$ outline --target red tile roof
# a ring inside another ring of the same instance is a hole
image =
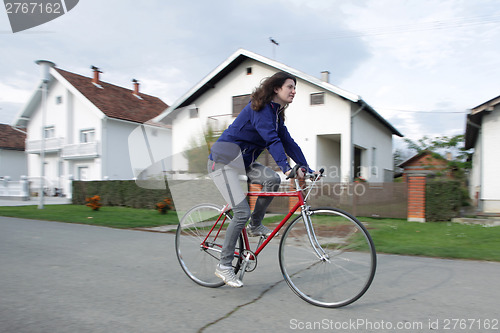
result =
[[[158,115],[169,106],[156,97],[144,94],[139,92],[140,99],[134,95],[132,90],[101,81],[98,83],[102,88],[98,87],[92,83],[92,79],[57,68],[55,68],[66,80],[78,90],[91,102],[107,116],[111,118],[126,120],[139,123],[144,123]]]
[[[10,125],[4,124],[0,124],[0,149],[18,150],[25,151],[25,144],[26,134],[25,134],[13,129]]]
[[[424,150],[424,151],[413,156],[399,165],[399,167],[404,168],[412,168],[412,170],[444,169],[447,163],[444,159],[440,159],[434,156],[432,152]]]

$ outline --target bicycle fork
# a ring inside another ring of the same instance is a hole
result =
[[[310,217],[311,213],[309,211],[309,206],[301,206],[301,212],[304,223],[309,241],[317,256],[321,261],[325,261],[330,262],[328,254],[324,250],[320,244],[313,229],[312,222]]]

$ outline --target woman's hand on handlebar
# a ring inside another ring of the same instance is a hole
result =
[[[311,180],[318,179],[323,176],[324,169],[323,168],[318,171],[314,171],[313,173],[308,173],[306,169],[305,168],[301,168],[296,165],[295,167],[285,173],[287,179],[293,178],[302,179],[309,177]]]
[[[313,173],[307,173],[307,169],[303,168],[300,168],[297,164],[295,167],[285,173],[286,177],[286,179],[294,178],[303,179],[306,177],[308,177],[312,179],[318,179],[318,178],[323,176],[324,169],[323,168],[318,171],[314,171]]]
[[[315,171],[312,173],[312,177],[317,178],[318,175],[322,176],[323,172],[323,169],[319,170],[321,171]]]
[[[295,178],[299,179],[303,179],[307,176],[306,175],[307,170],[296,165],[295,167],[289,170],[285,173],[286,177],[286,179]]]
[[[295,167],[289,170],[285,173],[286,177],[286,179],[294,178],[303,179],[304,177],[304,172],[297,164]]]

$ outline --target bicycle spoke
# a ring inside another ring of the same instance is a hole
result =
[[[283,236],[280,245],[280,267],[285,278],[290,287],[303,299],[315,305],[327,307],[337,307],[346,305],[353,302],[363,295],[371,283],[375,270],[375,254],[373,244],[364,226],[354,218],[343,212],[333,209],[313,210],[310,216],[313,230],[321,248],[325,253],[324,259],[318,257],[308,237],[303,216],[299,217],[288,227]]]
[[[230,215],[223,213],[223,208],[210,204],[201,204],[190,209],[181,220],[177,230],[175,243],[177,256],[183,270],[192,280],[201,285],[209,287],[218,287],[224,284],[221,279],[215,276],[215,268],[220,259],[221,250],[225,237],[225,229],[222,225],[226,225],[230,223]],[[240,235],[238,249],[242,250],[243,242]],[[237,269],[240,267],[236,264]]]

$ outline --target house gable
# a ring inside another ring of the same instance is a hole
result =
[[[325,91],[335,95],[341,98],[360,105],[378,121],[390,130],[392,134],[397,135],[402,137],[403,135],[398,131],[357,95],[351,93],[322,80],[275,61],[243,49],[239,49],[224,62],[202,80],[161,114],[152,120],[156,122],[163,122],[168,123],[172,121],[171,118],[175,117],[177,113],[185,107],[190,105],[201,96],[216,86],[221,80],[247,60],[252,60],[272,68],[274,70],[283,71],[287,72],[304,81],[316,87],[320,91]]]
[[[443,159],[435,157],[432,152],[428,151],[424,151],[413,156],[399,165],[399,167],[403,168],[405,173],[433,173],[444,170],[447,166],[447,162]]]

